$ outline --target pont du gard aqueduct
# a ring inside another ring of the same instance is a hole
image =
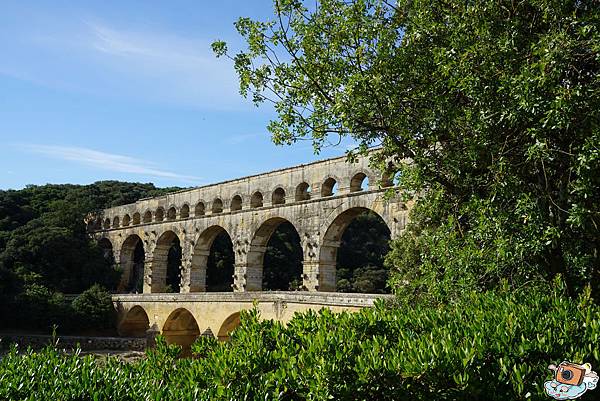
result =
[[[201,334],[211,333],[224,340],[239,321],[239,311],[257,306],[263,318],[288,321],[296,311],[326,307],[335,311],[354,310],[373,305],[374,300],[382,295],[336,293],[336,260],[342,234],[353,219],[367,211],[375,212],[388,227],[392,238],[405,228],[409,206],[398,196],[389,196],[391,182],[370,166],[368,157],[360,157],[354,164],[340,157],[176,192],[91,214],[87,221],[89,231],[123,271],[119,293],[112,297],[119,315],[119,334],[126,336],[144,336],[150,326],[161,333],[171,342],[187,345]],[[281,223],[290,223],[298,233],[303,255],[302,291],[263,291],[263,261],[268,241]],[[230,292],[209,292],[207,267],[212,244],[224,232],[231,240],[235,261]],[[166,292],[170,249],[175,241],[180,245],[179,287]],[[136,292],[130,288],[135,276],[142,284]]]

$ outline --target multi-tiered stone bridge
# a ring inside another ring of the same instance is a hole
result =
[[[135,273],[136,253],[143,252],[143,294],[116,295],[114,299],[120,318],[121,334],[139,334],[143,328],[156,324],[162,332],[172,332],[172,337],[208,330],[221,337],[236,320],[236,313],[251,306],[253,299],[270,306],[262,311],[265,317],[287,320],[294,311],[327,307],[337,310],[353,310],[374,303],[375,295],[349,294],[335,294],[337,252],[343,232],[354,218],[368,210],[376,213],[388,227],[393,239],[405,228],[409,206],[397,196],[389,196],[391,181],[369,165],[369,158],[363,157],[349,164],[344,156],[176,192],[162,196],[140,200],[135,203],[107,209],[88,218],[88,229],[120,266],[123,272],[120,288],[125,289]],[[279,225],[285,222],[290,223],[298,233],[303,253],[302,291],[256,293],[263,290],[263,262],[268,241]],[[207,268],[211,247],[216,237],[224,231],[231,238],[235,260],[232,289],[234,293],[207,293]],[[179,294],[165,294],[170,247],[178,240],[181,251]]]

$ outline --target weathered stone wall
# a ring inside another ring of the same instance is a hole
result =
[[[56,348],[71,350],[78,348],[84,351],[98,351],[102,350],[117,351],[143,351],[146,347],[146,338],[103,337],[71,336],[57,336]],[[55,344],[52,336],[46,335],[2,335],[0,339],[4,347],[6,345],[16,343],[22,348],[30,347],[34,349],[40,349],[45,347],[50,344]]]
[[[188,336],[187,343],[203,333],[209,333],[223,339],[239,322],[239,311],[257,308],[261,318],[287,322],[298,312],[327,308],[334,312],[354,312],[366,307],[371,307],[377,299],[392,299],[392,295],[336,293],[310,292],[294,292],[275,291],[271,292],[167,294],[125,294],[112,296],[117,309],[119,318],[119,333],[126,335],[136,334],[141,335],[151,326],[168,337],[173,335]]]

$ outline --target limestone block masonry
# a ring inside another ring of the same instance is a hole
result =
[[[199,335],[209,335],[225,341],[231,332],[240,322],[240,311],[245,310],[256,309],[262,319],[274,320],[286,323],[293,318],[296,313],[310,310],[317,311],[326,308],[334,312],[355,312],[363,308],[373,306],[377,299],[384,301],[393,299],[393,295],[371,294],[347,294],[341,293],[268,291],[264,292],[226,293],[221,292],[180,294],[125,294],[113,295],[113,301],[118,313],[118,330],[122,336],[145,337],[150,330],[163,334],[168,343],[176,343],[187,348]]]
[[[367,210],[377,213],[388,226],[393,239],[405,228],[410,202],[404,203],[398,195],[386,198],[391,182],[369,165],[368,157],[361,157],[354,163],[348,163],[344,156],[181,191],[158,197],[139,200],[135,203],[107,209],[90,215],[86,221],[90,232],[113,256],[124,272],[122,287],[127,283],[134,267],[134,250],[140,240],[144,249],[143,293],[160,293],[165,291],[168,251],[173,239],[178,237],[182,250],[180,293],[206,292],[206,274],[208,258],[213,240],[223,231],[227,232],[232,240],[235,257],[234,292],[261,291],[264,253],[270,236],[282,222],[290,222],[300,235],[303,252],[303,288],[307,291],[335,291],[336,285],[335,271],[337,252],[343,231],[357,215]]]

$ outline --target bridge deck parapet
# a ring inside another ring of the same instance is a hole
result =
[[[369,294],[347,293],[321,292],[279,291],[271,291],[257,292],[243,292],[239,293],[227,292],[189,293],[162,293],[140,294],[117,294],[112,297],[114,303],[182,303],[231,303],[250,302],[267,303],[280,302],[328,306],[370,307],[374,305],[377,299],[390,300],[395,296],[387,294]]]

